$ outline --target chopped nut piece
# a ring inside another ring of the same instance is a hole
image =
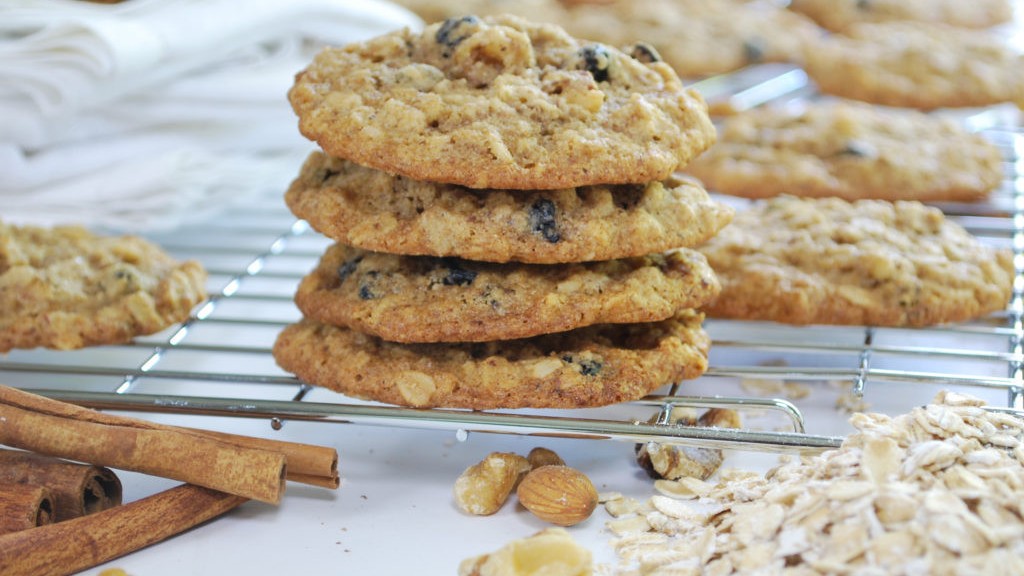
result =
[[[719,408],[711,408],[701,415],[697,422],[697,426],[725,428],[732,428],[737,429],[741,427],[740,415],[736,410]]]
[[[578,470],[565,466],[543,466],[530,471],[519,484],[517,493],[520,503],[535,515],[543,520],[562,526],[569,526],[577,524],[588,518],[596,507],[598,499],[597,491],[588,477]]]
[[[490,515],[498,511],[507,499],[522,475],[530,470],[530,465],[526,458],[516,454],[493,452],[482,461],[466,469],[455,482],[454,493],[456,504],[465,512],[476,515]]]
[[[593,571],[592,560],[590,552],[577,544],[569,533],[561,528],[548,528],[527,538],[511,541],[496,552],[462,560],[458,569],[459,576],[533,576],[537,575],[552,576],[590,576]]]
[[[703,480],[709,478],[720,466],[724,457],[721,449],[683,446],[664,443],[649,442],[636,445],[636,455],[638,464],[653,478],[674,480],[684,477],[695,477]],[[722,427],[737,428],[741,425],[738,411],[727,409],[710,409],[694,422],[688,420],[684,423],[677,420],[675,424],[691,425],[695,424],[706,427]]]
[[[564,465],[565,463],[559,455],[553,451],[549,449],[541,447],[534,447],[529,453],[527,458],[532,468],[537,468],[548,465]]]

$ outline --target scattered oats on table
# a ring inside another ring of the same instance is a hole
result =
[[[607,526],[617,537],[610,542],[619,559],[617,564],[600,566],[597,573],[610,575],[729,574],[749,573],[770,574],[1024,574],[1024,506],[1020,505],[1024,482],[1024,420],[1011,415],[986,410],[979,399],[943,391],[928,405],[898,416],[858,413],[850,418],[857,431],[846,439],[840,448],[802,459],[787,459],[764,475],[722,470],[717,484],[687,479],[694,485],[685,500],[658,494],[647,505],[619,503],[619,499],[608,498],[604,505],[616,518]]]

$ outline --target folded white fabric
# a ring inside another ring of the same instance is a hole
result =
[[[126,231],[161,230],[225,208],[232,200],[273,190],[283,191],[312,145],[299,135],[286,95],[295,74],[306,65],[319,45],[348,43],[406,26],[418,28],[423,22],[404,9],[380,0],[133,0],[113,5],[93,4],[71,0],[0,0],[0,217],[6,221],[38,224],[75,223]]]

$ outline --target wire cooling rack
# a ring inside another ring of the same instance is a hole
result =
[[[713,341],[709,370],[701,379],[670,385],[643,400],[600,409],[496,411],[422,410],[358,401],[302,383],[276,366],[269,351],[279,329],[300,316],[291,299],[299,279],[313,267],[329,242],[286,211],[281,194],[253,199],[212,221],[198,223],[153,239],[179,258],[198,258],[210,272],[210,297],[186,323],[126,345],[65,352],[43,350],[15,351],[0,359],[0,382],[95,408],[131,411],[265,418],[277,429],[289,420],[451,430],[461,439],[471,432],[506,433],[633,441],[668,441],[683,444],[770,451],[822,450],[838,446],[842,436],[806,425],[803,408],[807,404],[828,422],[845,420],[836,407],[859,408],[869,403],[882,411],[900,411],[926,402],[939,389],[965,390],[1012,411],[1024,410],[1024,341],[1024,135],[1018,110],[998,107],[957,112],[958,119],[996,143],[1003,152],[1006,177],[1001,187],[983,204],[939,204],[945,212],[985,242],[1014,250],[1017,275],[1012,299],[1005,311],[970,323],[923,329],[812,326],[794,327],[769,323],[708,320],[705,325]],[[765,103],[816,97],[802,70],[770,64],[697,84],[707,97],[741,109]],[[739,430],[671,426],[668,416],[674,406],[739,408],[749,417]]]

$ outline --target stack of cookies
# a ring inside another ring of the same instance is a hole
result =
[[[355,397],[407,406],[468,408],[589,407],[636,399],[663,385],[698,376],[706,369],[709,343],[698,308],[717,296],[719,284],[703,255],[688,249],[712,237],[732,219],[732,209],[711,200],[701,187],[672,175],[713,143],[715,133],[701,98],[687,89],[651,47],[641,44],[624,51],[576,40],[553,25],[536,25],[511,16],[481,18],[467,16],[436,23],[419,32],[404,30],[346,47],[325,49],[298,77],[289,95],[303,134],[319,144],[286,194],[289,209],[336,242],[299,286],[295,300],[305,318],[283,330],[273,348],[278,365],[305,380]]]

